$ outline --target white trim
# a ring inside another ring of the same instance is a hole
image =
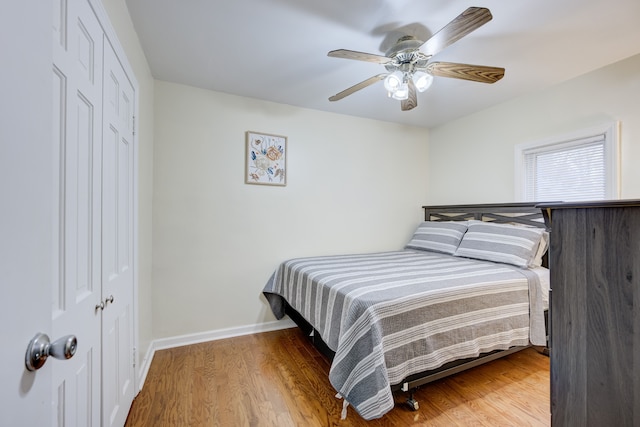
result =
[[[222,339],[235,337],[295,327],[295,323],[289,319],[277,321],[251,325],[215,330],[196,333],[159,339],[154,341],[155,350],[159,350],[211,341]]]
[[[152,341],[143,360],[139,369],[138,384],[141,391],[151,364],[156,351],[161,350],[223,339],[279,330],[293,328],[297,326],[289,317],[282,320],[274,321],[251,325],[208,331],[178,336],[163,338]]]
[[[535,148],[541,148],[547,146],[558,145],[570,146],[577,141],[586,139],[595,135],[605,134],[605,156],[607,163],[606,167],[608,175],[607,178],[607,193],[612,195],[612,198],[620,198],[620,173],[620,129],[621,125],[619,121],[613,121],[607,123],[565,134],[519,144],[514,147],[514,195],[516,201],[524,202],[525,188],[526,183],[524,179],[524,155],[526,151]]]
[[[138,374],[136,381],[138,387],[136,394],[141,390],[144,383],[148,374],[152,359],[155,353],[155,350],[153,342],[148,346],[144,359],[140,363],[140,365],[137,370]]]

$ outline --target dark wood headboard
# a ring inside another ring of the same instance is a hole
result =
[[[541,208],[535,208],[540,203],[505,203],[503,204],[483,204],[449,205],[423,206],[425,214],[425,221],[453,221],[476,220],[503,223],[522,224],[542,228],[546,228]]]

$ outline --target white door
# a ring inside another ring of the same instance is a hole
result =
[[[53,402],[54,418],[59,426],[99,426],[101,414],[101,342],[100,338],[101,316],[101,290],[101,219],[102,89],[103,32],[101,26],[87,1],[53,0],[53,138],[57,170],[54,193],[60,194],[57,199],[54,240],[59,242],[54,251],[54,275],[51,306],[53,323],[52,334],[54,338],[71,334],[77,337],[78,342],[76,356],[53,369]]]
[[[133,184],[134,90],[109,41],[105,39],[104,48],[104,85],[102,177],[103,186],[102,211],[102,283],[105,302],[102,331],[103,341],[103,426],[123,426],[134,397],[134,368],[133,305],[134,284],[133,267],[133,213],[134,197]]]
[[[51,312],[52,248],[53,170],[51,136],[51,8],[50,2],[14,1],[3,3],[0,15],[0,51],[2,55],[0,70],[0,286],[2,293],[0,312],[0,336],[3,347],[0,353],[0,426],[51,426],[51,379],[53,366],[65,363],[57,360],[49,361],[38,372],[28,372],[25,368],[25,354],[29,341],[38,332],[51,334]]]

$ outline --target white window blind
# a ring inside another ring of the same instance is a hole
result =
[[[603,131],[602,129],[582,132],[576,136],[555,138],[555,141],[545,141],[516,147],[516,173],[520,175],[520,183],[521,193],[519,199],[529,201],[579,201],[612,199],[617,197],[617,134],[613,125]]]

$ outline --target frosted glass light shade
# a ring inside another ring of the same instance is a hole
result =
[[[423,92],[428,89],[431,85],[433,81],[433,76],[429,74],[421,72],[416,72],[413,77],[416,88],[419,92]]]
[[[400,87],[393,93],[392,97],[397,100],[404,100],[408,99],[409,92],[408,85],[407,83],[402,83]]]
[[[401,72],[395,71],[387,76],[384,81],[384,85],[387,91],[393,94],[397,90],[401,87],[403,80],[403,76]]]

